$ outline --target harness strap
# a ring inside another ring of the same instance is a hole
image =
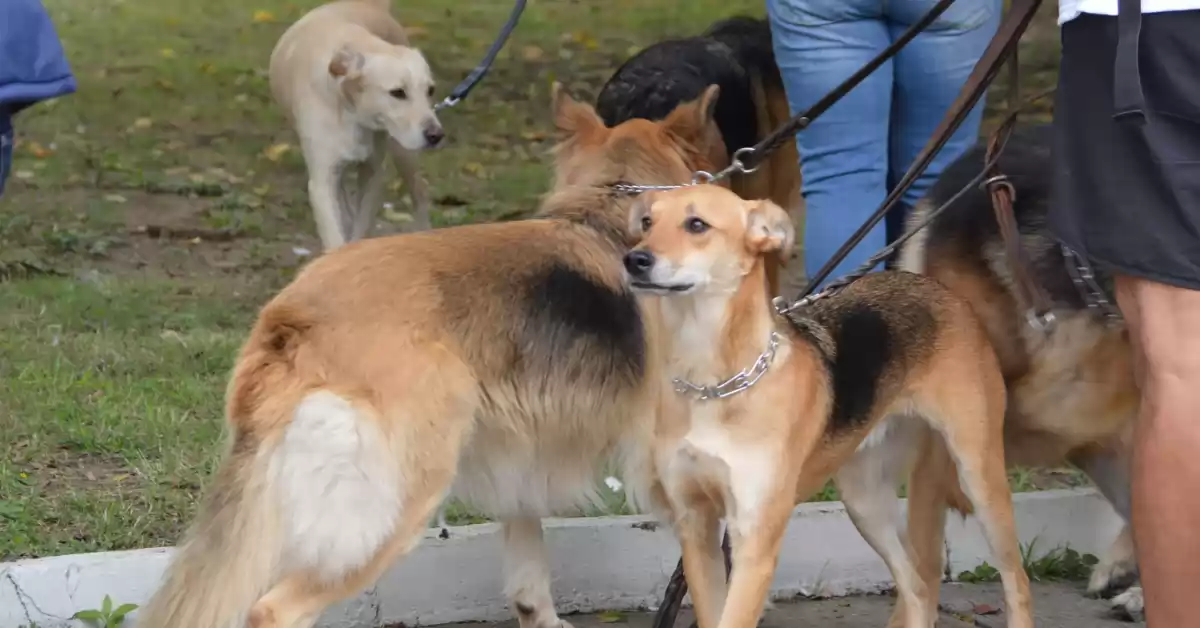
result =
[[[1114,119],[1129,118],[1138,123],[1145,123],[1145,101],[1140,72],[1139,56],[1142,19],[1141,0],[1119,0],[1117,22],[1118,39],[1115,53],[1114,72]]]

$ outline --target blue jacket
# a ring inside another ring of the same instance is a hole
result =
[[[52,21],[39,0],[0,0],[0,131],[8,127],[14,114],[23,109],[39,102],[76,92],[77,86]]]

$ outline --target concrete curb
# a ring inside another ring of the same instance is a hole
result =
[[[493,523],[450,528],[449,539],[438,538],[438,530],[430,530],[422,544],[394,567],[368,592],[325,613],[319,628],[377,628],[400,622],[410,626],[510,618],[502,590],[500,525]],[[545,533],[554,581],[554,594],[561,613],[655,608],[680,553],[670,530],[643,516],[613,517],[545,520]],[[0,628],[53,628],[83,625],[68,618],[79,609],[98,608],[106,593],[116,603],[144,603],[155,589],[173,550],[167,548],[63,556],[0,564]],[[772,590],[773,600],[802,595],[833,596],[885,590],[891,587],[890,573],[850,522],[840,502],[801,504],[792,517]],[[1037,540],[1038,554],[1065,545],[1082,552],[1098,553],[1106,549],[1121,525],[1111,507],[1090,488],[1015,495],[1018,530],[1023,544]],[[991,556],[977,522],[952,517],[946,528],[951,571],[969,570]],[[128,623],[136,627],[136,611]]]

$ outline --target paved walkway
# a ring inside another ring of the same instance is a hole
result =
[[[862,596],[824,600],[804,600],[779,604],[766,612],[760,628],[884,628],[891,613],[893,598],[889,596]],[[1120,621],[1112,616],[1105,601],[1086,598],[1078,586],[1062,584],[1038,584],[1033,586],[1036,624],[1040,628],[1145,628],[1145,623]],[[978,615],[971,611],[986,612],[1003,606],[1002,592],[998,584],[972,585],[948,583],[943,585],[941,600],[944,611],[938,621],[938,628],[966,628],[970,627],[1003,628],[1006,624],[1004,612]],[[622,613],[603,615],[576,615],[565,618],[577,628],[647,628],[652,618],[652,613]],[[693,620],[689,609],[684,609],[676,625],[686,627]],[[516,621],[496,623],[496,628],[515,628]],[[481,624],[459,624],[452,628],[479,628]]]

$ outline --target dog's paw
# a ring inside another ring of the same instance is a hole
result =
[[[1090,577],[1087,589],[1088,596],[1103,599],[1110,599],[1119,594],[1124,592],[1138,582],[1138,573],[1136,563],[1129,561],[1101,562],[1095,566]]]
[[[1141,586],[1133,586],[1112,598],[1111,603],[1114,613],[1119,617],[1127,621],[1144,621],[1144,605],[1143,592]]]

